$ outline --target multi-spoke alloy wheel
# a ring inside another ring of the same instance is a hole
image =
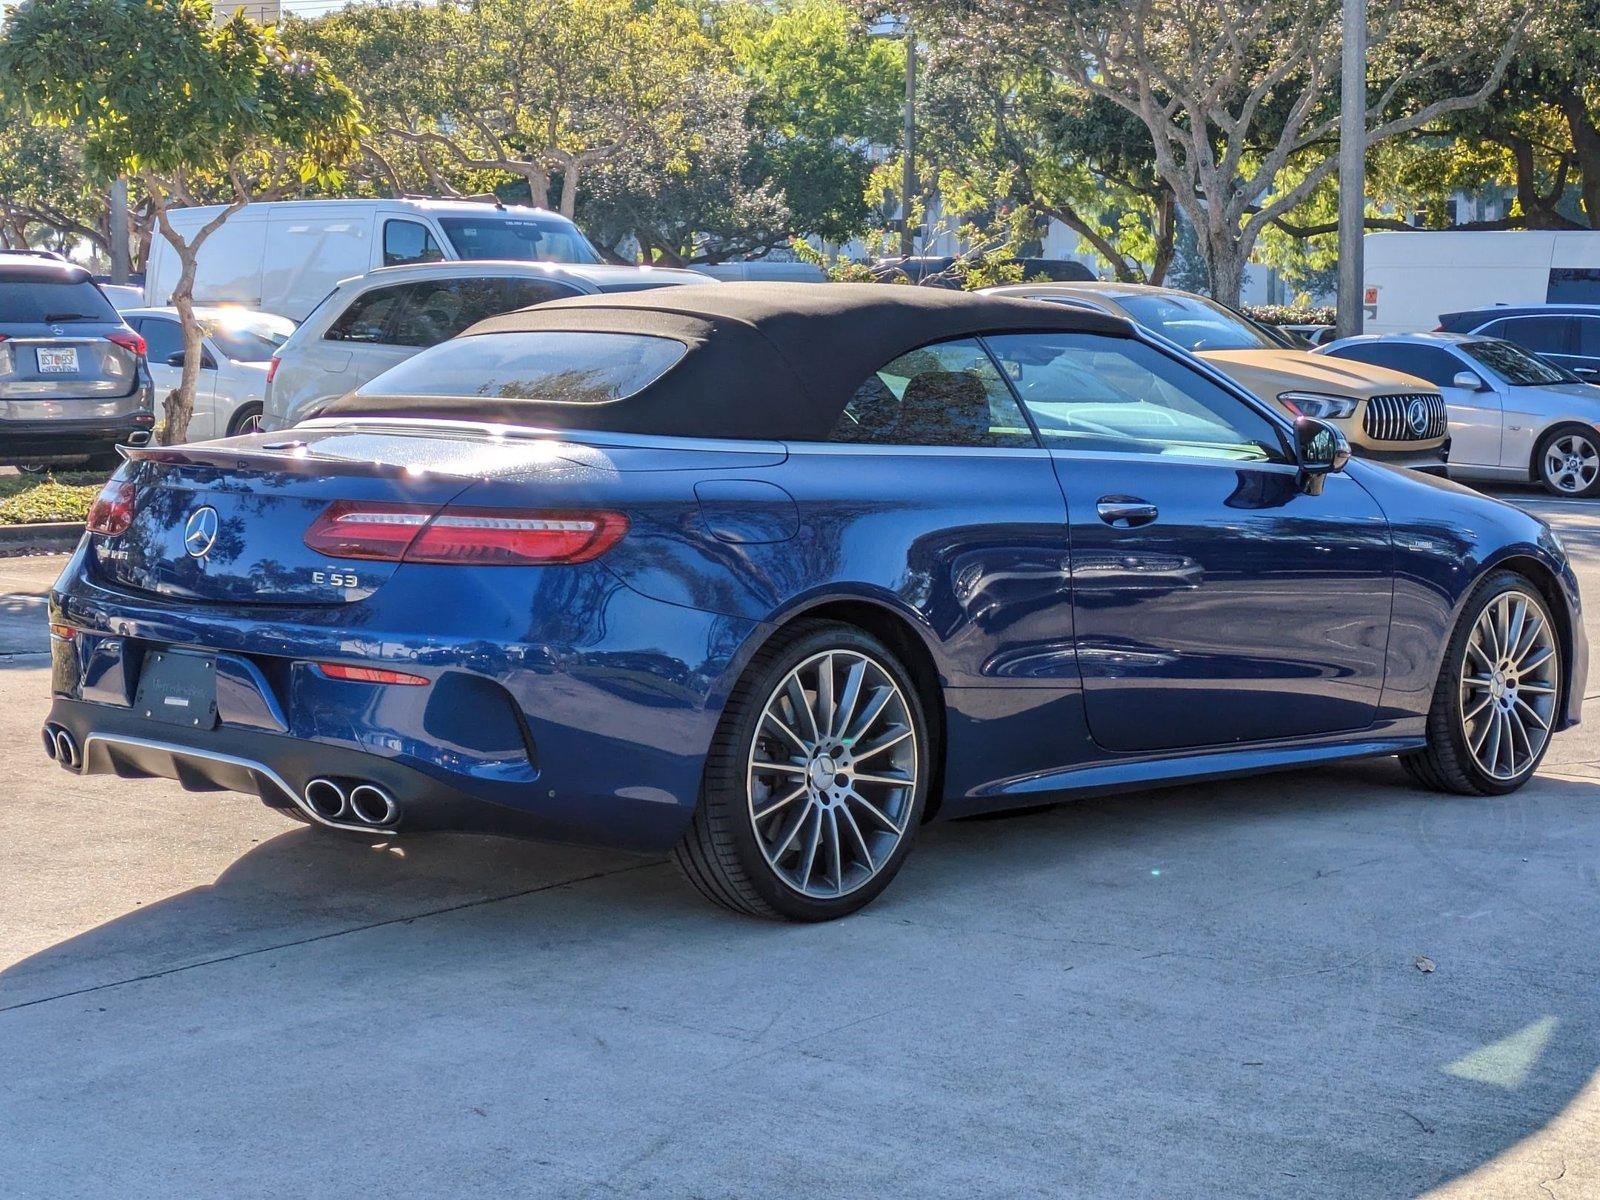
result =
[[[686,876],[704,895],[739,912],[798,920],[821,920],[842,916],[863,906],[887,886],[908,853],[925,805],[931,742],[917,686],[896,653],[852,625],[818,621],[801,623],[758,653],[735,689],[708,755],[700,805],[673,857]]]
[[[1548,747],[1552,730],[1558,725],[1561,690],[1562,650],[1559,631],[1543,598],[1523,576],[1502,570],[1484,581],[1467,603],[1449,645],[1428,718],[1427,747],[1402,759],[1414,779],[1431,788],[1467,794],[1503,794],[1517,789],[1531,777]]]
[[[750,821],[766,860],[778,877],[800,894],[821,898],[843,896],[868,882],[889,859],[903,835],[917,781],[917,746],[906,697],[884,667],[862,652],[831,649],[815,655],[792,669],[768,697],[750,753],[747,784]]]
[[[1589,495],[1600,489],[1600,438],[1591,431],[1566,426],[1554,431],[1544,439],[1537,454],[1540,481],[1551,491],[1561,495]]]
[[[252,404],[240,415],[235,420],[231,436],[241,436],[254,434],[262,431],[263,419],[262,411]]]
[[[1555,715],[1559,661],[1554,635],[1546,616],[1534,608],[1530,597],[1510,590],[1495,597],[1474,622],[1460,674],[1462,725],[1469,749],[1477,765],[1494,779],[1511,780],[1522,774],[1543,752]]]

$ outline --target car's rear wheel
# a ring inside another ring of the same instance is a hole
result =
[[[1558,713],[1562,656],[1558,630],[1546,603],[1525,577],[1506,570],[1493,574],[1479,586],[1467,604],[1449,646],[1428,717],[1428,747],[1401,759],[1413,779],[1432,789],[1465,794],[1506,794],[1522,786],[1533,774],[1545,754]]]
[[[887,887],[908,854],[924,809],[932,762],[927,721],[914,679],[889,647],[855,627],[833,622],[804,622],[761,650],[733,692],[708,755],[700,805],[672,856],[689,881],[709,899],[744,914],[798,921],[831,920],[859,910]]]
[[[240,406],[231,419],[228,430],[228,436],[240,436],[261,432],[263,417],[263,406],[255,401]]]
[[[1568,424],[1551,430],[1541,438],[1534,456],[1534,468],[1537,479],[1547,490],[1558,496],[1587,497],[1600,493],[1600,435],[1592,428]]]

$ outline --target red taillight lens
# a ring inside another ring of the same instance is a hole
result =
[[[425,677],[385,669],[350,666],[333,663],[318,663],[317,668],[326,676],[336,680],[377,684],[390,684],[406,686],[424,686],[430,681]]]
[[[488,565],[532,565],[588,562],[604,553],[626,534],[629,522],[624,514],[608,511],[528,511],[487,508],[450,508],[437,513],[430,507],[376,502],[338,501],[328,507],[305,534],[305,545],[331,557],[441,564]]]
[[[270,384],[273,380],[281,363],[281,358],[274,354],[270,359],[265,379],[266,383]]]
[[[136,493],[134,483],[113,479],[104,486],[92,504],[85,524],[90,533],[109,535],[120,535],[128,529],[134,516]]]
[[[1445,327],[1441,324],[1434,328],[1433,332],[1446,332]]]
[[[106,335],[107,340],[128,350],[139,357],[145,357],[147,350],[147,344],[145,338],[138,334],[130,331],[118,331]]]

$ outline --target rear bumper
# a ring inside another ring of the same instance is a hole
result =
[[[70,639],[52,638],[54,702],[49,720],[72,734],[85,773],[168,777],[193,790],[239,790],[285,808],[317,777],[378,784],[400,804],[398,831],[460,829],[658,853],[677,841],[697,804],[704,756],[755,624],[643,598],[596,566],[555,570],[403,568],[369,602],[298,609],[192,604],[113,591],[86,579],[81,548],[51,599],[51,622],[74,626]],[[134,703],[151,649],[201,649],[216,661],[218,720],[213,728],[190,728],[151,718]],[[315,665],[327,661],[385,667],[427,677],[425,687],[360,683],[330,678]]]
[[[106,453],[119,445],[145,445],[151,440],[154,423],[154,416],[146,410],[111,419],[73,420],[0,421],[0,462],[10,463],[42,461]]]

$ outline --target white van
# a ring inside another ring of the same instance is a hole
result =
[[[250,203],[231,216],[201,245],[194,291],[196,304],[238,304],[300,321],[342,280],[376,268],[445,260],[509,260],[594,264],[603,260],[571,220],[543,209],[465,201],[343,199]],[[145,304],[166,306],[180,271],[177,255],[163,237],[153,240],[146,273]],[[169,217],[178,234],[187,237],[221,211],[214,206],[174,210]]]
[[[1441,313],[1505,304],[1600,303],[1600,231],[1460,231],[1377,232],[1365,236],[1365,330],[1371,333],[1404,333],[1436,329]]]

